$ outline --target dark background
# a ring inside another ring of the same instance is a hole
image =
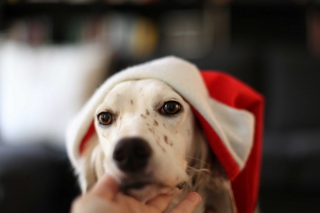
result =
[[[113,13],[119,14],[126,20],[129,27],[123,31],[124,36],[122,42],[137,43],[134,47],[126,45],[112,47],[112,63],[108,72],[113,73],[131,65],[166,55],[176,55],[194,62],[200,69],[221,70],[232,74],[253,87],[266,97],[265,129],[260,197],[260,207],[262,212],[320,212],[320,53],[320,2],[315,0],[221,0],[203,1],[199,0],[177,1],[161,0],[148,3],[136,3],[128,2],[117,4],[99,1],[94,1],[83,4],[72,4],[64,2],[48,3],[44,2],[32,3],[25,1],[17,1],[11,4],[5,1],[0,3],[0,28],[4,37],[28,43],[34,47],[45,44],[75,44],[89,40],[98,40],[99,31],[92,33],[90,26],[99,22],[100,18]],[[0,146],[0,212],[67,212],[71,201],[77,192],[71,169],[64,151],[47,146],[22,146],[18,148],[12,148],[3,142]],[[147,20],[149,24],[144,35],[156,38],[150,43],[138,42],[139,38],[135,41],[132,35],[140,29],[132,27],[132,23],[141,19]],[[24,21],[28,27],[37,22],[46,36],[39,36],[32,34],[32,27],[27,28],[26,32],[29,36],[23,38],[14,32],[16,20]],[[82,22],[89,22],[87,29],[89,36],[81,37],[72,26]]]

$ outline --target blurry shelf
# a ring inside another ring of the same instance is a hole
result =
[[[70,20],[74,20],[81,22],[95,18],[103,17],[106,15],[114,13],[122,13],[124,16],[133,14],[133,16],[137,15],[139,17],[146,17],[156,23],[162,18],[164,13],[174,10],[186,10],[190,9],[195,10],[203,10],[206,0],[190,0],[186,1],[182,0],[161,0],[150,3],[141,4],[132,2],[122,3],[116,4],[100,1],[85,3],[57,2],[27,2],[23,0],[17,3],[0,3],[1,8],[0,9],[0,30],[6,31],[15,21],[24,20],[30,21],[31,24],[33,19],[38,20],[42,18],[50,23],[50,28],[54,42],[64,42],[64,33],[69,27]]]
[[[197,1],[193,3],[177,3],[170,1],[158,1],[154,3],[144,4],[127,3],[117,4],[110,4],[101,2],[91,3],[68,3],[64,2],[60,3],[24,3],[24,2],[12,4],[4,4],[3,7],[4,17],[13,17],[33,14],[34,15],[45,14],[49,15],[54,14],[71,14],[98,13],[105,13],[111,11],[115,11],[132,12],[146,14],[158,13],[169,10],[182,9],[199,9],[203,8],[203,1]]]

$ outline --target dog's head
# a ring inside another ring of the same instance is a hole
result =
[[[194,151],[194,117],[190,106],[181,96],[165,83],[155,79],[148,79],[144,80],[128,81],[118,84],[109,92],[102,103],[96,109],[94,122],[97,135],[98,142],[92,144],[84,156],[88,162],[83,175],[90,176],[90,172],[94,171],[96,178],[87,178],[82,179],[84,187],[90,187],[95,179],[100,177],[104,173],[108,173],[118,181],[121,189],[126,193],[131,195],[142,201],[145,201],[159,194],[173,194],[177,193],[188,179],[187,168],[187,156],[191,156]]]
[[[201,72],[193,65],[183,60],[173,57],[168,57],[129,68],[109,78],[94,94],[71,123],[67,132],[67,145],[69,157],[79,176],[81,187],[83,192],[89,189],[103,174],[108,173],[118,181],[122,191],[142,201],[146,201],[159,194],[174,194],[178,193],[184,182],[191,179],[194,187],[200,181],[192,175],[189,168],[195,166],[195,172],[203,169],[213,171],[211,166],[205,166],[208,159],[208,153],[214,152],[228,179],[229,191],[231,191],[230,184],[236,191],[238,202],[242,209],[251,208],[255,205],[258,191],[261,145],[263,98],[245,85],[230,76],[217,72]],[[195,124],[195,116],[199,122],[201,127]],[[200,133],[202,127],[206,137]],[[201,182],[203,187],[208,182]]]

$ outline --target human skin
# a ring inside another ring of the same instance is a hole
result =
[[[121,193],[116,182],[111,176],[105,175],[97,182],[89,192],[78,197],[72,204],[71,213],[101,213],[105,212],[112,213],[160,213],[165,212],[173,198],[172,196],[164,195],[160,195],[144,204],[132,197],[130,197]],[[168,213],[192,213],[196,207],[200,204],[202,199],[198,193],[194,192],[190,192],[174,207]]]

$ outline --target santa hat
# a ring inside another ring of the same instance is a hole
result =
[[[157,79],[166,83],[186,99],[193,109],[203,128],[210,146],[224,168],[228,177],[231,181],[236,204],[239,213],[252,213],[257,204],[261,161],[261,151],[264,101],[262,96],[243,83],[228,75],[220,72],[209,71],[205,72],[200,72],[197,67],[190,63],[181,59],[174,57],[167,57],[129,68],[112,76],[100,87],[86,104],[75,118],[69,127],[67,133],[67,146],[68,154],[74,167],[79,169],[81,155],[86,143],[92,136],[95,132],[93,123],[95,111],[98,105],[102,103],[105,97],[112,88],[119,83],[130,80],[145,79]]]

